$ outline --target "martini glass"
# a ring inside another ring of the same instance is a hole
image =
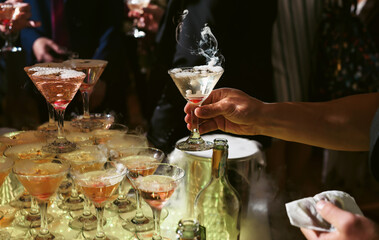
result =
[[[80,90],[83,101],[83,115],[78,117],[72,121],[71,125],[81,128],[85,129],[89,129],[98,128],[99,125],[102,126],[103,122],[99,115],[91,115],[89,109],[89,104],[90,96],[92,92],[95,85],[98,81],[108,63],[107,61],[94,59],[73,59],[65,61],[64,64],[69,67],[78,71],[81,71],[87,75],[80,87]]]
[[[60,157],[65,160],[69,162],[71,167],[71,171],[70,176],[74,172],[87,172],[91,170],[98,170],[102,168],[104,164],[107,160],[107,155],[105,151],[96,145],[90,146],[81,146],[78,150],[68,153],[61,154]],[[83,230],[88,231],[96,229],[97,219],[95,215],[93,215],[90,209],[90,203],[86,197],[83,198],[79,196],[78,190],[74,180],[73,185],[71,196],[65,200],[63,204],[63,208],[67,208],[69,210],[76,210],[80,209],[84,207],[82,214],[76,217],[71,221],[69,222],[69,226],[74,229],[79,230]]]
[[[4,29],[5,31],[0,33],[5,40],[5,43],[0,50],[0,52],[18,52],[22,50],[21,47],[16,47],[12,44],[18,36],[18,33],[12,31],[13,24],[13,20],[19,13],[18,4],[16,3],[0,3],[0,25],[5,28]]]
[[[108,161],[102,165],[101,169],[82,169],[72,168],[72,175],[74,180],[81,189],[84,194],[94,205],[96,209],[97,217],[97,230],[95,235],[94,240],[107,239],[116,239],[106,235],[103,229],[103,216],[105,204],[110,200],[115,193],[116,193],[120,183],[125,177],[126,169],[123,164],[112,161]]]
[[[114,159],[125,165],[129,172],[129,177],[135,179],[141,176],[145,176],[153,174],[156,169],[156,165],[152,165],[152,163],[158,163],[162,162],[165,157],[164,152],[158,149],[154,148],[144,147],[140,148],[126,148],[118,152],[119,156]],[[134,216],[130,218],[125,219],[122,225],[125,229],[131,232],[142,232],[152,230],[154,227],[154,223],[153,219],[144,215],[142,210],[140,193],[138,189],[134,184],[134,181],[129,180],[128,182],[132,185],[135,190],[135,193],[137,205],[136,211]]]
[[[0,160],[0,186],[3,185],[4,182],[6,178],[10,172],[13,166],[14,162],[11,158],[3,157],[1,157]],[[10,239],[10,235],[8,232],[4,231],[0,231],[0,239]],[[4,212],[0,211],[0,220],[4,218],[5,215]]]
[[[148,147],[148,142],[146,137],[142,135],[129,134],[125,134],[121,135],[116,135],[107,140],[104,144],[109,151],[109,155],[110,159],[119,159],[123,157],[123,155],[127,154],[129,149],[134,148],[144,148]],[[136,206],[134,198],[133,200],[128,197],[128,193],[131,188],[130,183],[125,180],[121,183],[121,185],[119,189],[119,193],[117,199],[107,206],[107,210],[122,213],[129,212],[136,209]]]
[[[16,217],[15,221],[16,225],[27,228],[35,228],[40,227],[41,221],[41,214],[36,200],[25,188],[23,194],[17,199],[11,202],[10,205],[13,207],[21,209],[20,214]],[[21,144],[17,145],[7,148],[4,152],[4,156],[11,158],[17,163],[22,160],[27,161],[31,161],[46,158],[51,158],[55,156],[53,154],[42,151],[42,149],[45,143],[30,143],[26,144]],[[47,216],[48,222],[51,222],[54,218],[50,215]],[[22,209],[30,207],[28,211]]]
[[[45,98],[54,108],[57,114],[58,120],[58,129],[57,138],[43,149],[48,152],[61,153],[69,152],[75,150],[76,144],[67,140],[64,135],[64,114],[66,108],[76,94],[85,77],[84,73],[69,69],[56,67],[45,67],[32,66],[24,68],[27,73],[37,88]]]
[[[185,151],[199,151],[208,150],[213,147],[213,143],[202,139],[198,127],[198,118],[194,114],[194,110],[201,105],[211,92],[217,83],[224,71],[222,67],[203,65],[201,66],[179,68],[175,68],[168,71],[169,74],[182,95],[188,102],[194,105],[191,112],[192,122],[192,127],[190,136],[187,140],[177,143],[176,148]]]
[[[13,170],[20,182],[37,201],[40,208],[41,216],[41,226],[39,232],[34,237],[35,240],[60,239],[64,239],[59,234],[51,233],[48,228],[47,215],[47,209],[50,198],[57,190],[59,186],[66,176],[70,165],[57,158],[43,158],[36,160],[29,160],[31,159],[20,160],[15,163]]]
[[[142,15],[144,11],[143,9],[147,7],[149,5],[150,1],[151,0],[125,0],[126,4],[130,11],[133,11],[139,14],[140,15]],[[133,21],[132,29],[128,32],[127,31],[127,35],[132,36],[135,38],[142,38],[146,36],[146,33],[143,31],[138,29],[138,18],[134,18]]]
[[[136,175],[135,172],[128,168],[127,169],[127,176],[134,186],[139,190],[142,197],[145,201],[151,208],[153,212],[154,224],[154,232],[152,238],[154,240],[162,240],[163,238],[160,233],[160,217],[162,209],[166,203],[172,195],[179,184],[179,183],[183,178],[186,172],[181,168],[172,164],[162,163],[151,163],[149,168],[155,170],[152,174],[146,175]]]

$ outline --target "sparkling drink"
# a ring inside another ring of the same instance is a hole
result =
[[[18,178],[22,185],[27,189],[30,194],[38,200],[42,201],[46,201],[54,194],[65,177],[65,174],[59,174],[65,166],[61,164],[50,162],[45,163],[41,162],[40,164],[32,166],[26,163],[25,166],[19,168],[20,173],[18,174]]]
[[[117,187],[118,187],[119,183],[113,184],[114,185],[109,185],[101,183],[97,183],[95,184],[90,186],[88,185],[84,186],[80,186],[83,192],[89,199],[89,200],[93,202],[96,207],[103,205],[105,201],[109,200],[109,199],[113,194]]]
[[[0,3],[0,24],[6,26],[10,26],[11,24],[12,19],[15,12],[16,8],[13,4],[6,3],[2,3],[1,5]]]
[[[136,178],[136,184],[140,191],[143,198],[150,206],[154,208],[161,209],[164,205],[169,199],[177,187],[176,182],[174,178],[168,176],[156,175],[150,175],[143,178]]]
[[[201,66],[197,66],[192,68],[176,68],[169,71],[171,77],[184,98],[194,104],[198,105],[202,103],[208,96],[211,92],[223,73],[223,68],[218,66],[213,67],[205,65]]]

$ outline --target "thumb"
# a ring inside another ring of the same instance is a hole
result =
[[[352,213],[349,212],[341,209],[333,204],[329,202],[321,200],[322,201],[317,202],[316,208],[319,213],[325,220],[331,224],[337,229],[341,229],[341,225],[342,223],[343,225],[344,219],[348,219],[351,215]]]

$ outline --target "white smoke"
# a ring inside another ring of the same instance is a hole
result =
[[[207,23],[206,23],[202,29],[200,33],[200,39],[197,44],[197,48],[190,50],[191,54],[198,55],[205,57],[207,65],[212,66],[221,66],[224,61],[223,55],[219,52],[217,40]],[[179,40],[179,36],[183,29],[183,25],[185,19],[189,13],[189,12],[186,8],[180,18],[180,20],[176,29],[176,39],[178,44],[180,44]]]

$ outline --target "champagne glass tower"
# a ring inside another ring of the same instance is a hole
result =
[[[64,114],[67,107],[75,95],[83,81],[86,75],[84,73],[65,68],[63,67],[43,67],[35,66],[25,67],[24,69],[37,88],[45,98],[54,108],[57,114],[58,120],[58,132],[56,140],[46,146],[44,150],[48,152],[59,153],[69,152],[76,149],[76,144],[67,140],[64,135]]]
[[[200,106],[209,95],[217,83],[224,71],[222,67],[216,66],[203,65],[201,66],[179,68],[175,68],[168,71],[169,74],[182,95],[188,102],[194,105],[191,114],[193,126],[190,136],[186,141],[180,142],[175,147],[184,151],[200,151],[212,149],[213,144],[212,142],[206,141],[201,138],[198,128],[198,118],[194,114],[195,108]]]

